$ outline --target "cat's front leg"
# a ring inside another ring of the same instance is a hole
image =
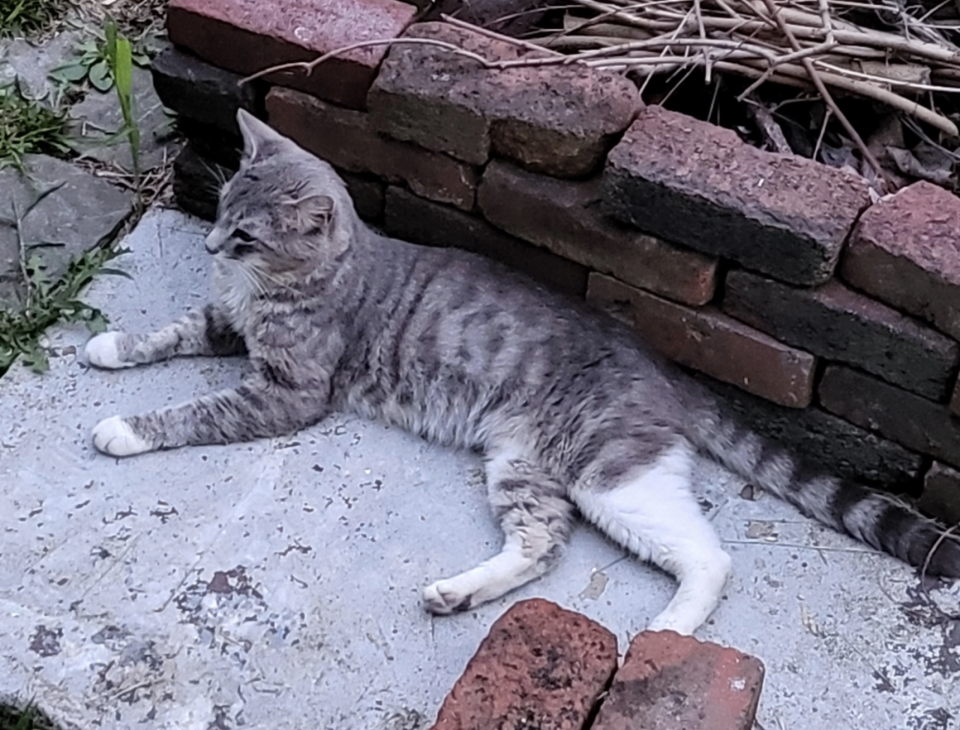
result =
[[[94,445],[101,452],[115,456],[128,456],[145,452],[191,445],[222,444],[246,441],[290,433],[320,420],[327,415],[330,391],[329,379],[319,381],[309,388],[290,388],[272,381],[258,373],[247,378],[240,387],[223,391],[175,406],[131,417],[114,416],[100,421],[93,430]]]
[[[234,330],[223,311],[216,304],[209,304],[202,309],[192,310],[183,317],[158,331],[147,335],[110,331],[95,336],[87,344],[85,350],[88,361],[97,368],[116,369],[165,360],[177,356],[206,355],[238,355],[247,352],[243,338]]]

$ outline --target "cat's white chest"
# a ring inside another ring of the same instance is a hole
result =
[[[214,267],[214,281],[219,301],[234,328],[239,332],[244,332],[253,312],[253,303],[257,293],[256,283],[252,275],[242,270],[240,264],[234,262],[215,260]]]

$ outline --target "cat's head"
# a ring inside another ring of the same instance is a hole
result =
[[[245,146],[239,170],[221,189],[216,223],[206,239],[207,250],[227,260],[236,262],[276,280],[276,274],[301,275],[334,258],[347,247],[355,232],[357,218],[344,184],[331,166],[315,157],[241,108],[237,117]]]

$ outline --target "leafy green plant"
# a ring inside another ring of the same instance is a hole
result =
[[[108,92],[116,82],[115,52],[117,37],[116,23],[108,20],[104,32],[97,37],[80,42],[75,49],[76,55],[70,62],[54,69],[49,73],[52,79],[63,84],[79,84],[86,81],[98,91]],[[143,50],[134,50],[131,45],[130,57],[132,65],[143,67],[149,66],[149,55]]]
[[[119,36],[115,23],[109,22],[106,28],[108,66],[115,81],[115,87],[124,123],[122,130],[129,142],[135,177],[139,188],[140,163],[139,159],[140,143],[140,131],[135,114],[132,84],[132,75],[135,56],[129,39]]]
[[[5,703],[0,703],[0,730],[57,730],[56,724],[31,702],[21,706]]]
[[[31,153],[42,153],[65,154],[70,150],[66,140],[64,129],[66,118],[65,113],[51,110],[23,97],[15,84],[0,88],[0,168],[9,165],[22,169],[24,155]]]
[[[35,372],[44,372],[49,366],[47,355],[40,342],[41,337],[48,327],[60,321],[84,322],[93,333],[104,331],[107,323],[103,312],[80,299],[81,291],[99,274],[110,274],[130,277],[126,272],[106,267],[108,261],[124,251],[114,248],[107,239],[72,260],[68,265],[66,273],[54,282],[48,275],[40,249],[61,246],[62,244],[47,242],[30,243],[23,239],[23,221],[38,204],[62,185],[56,185],[42,192],[22,213],[14,204],[12,218],[0,218],[0,224],[14,227],[20,252],[20,269],[25,291],[21,308],[17,311],[0,310],[0,375],[6,372],[18,357],[22,357],[25,365]]]
[[[0,36],[34,32],[46,29],[63,16],[68,4],[63,0],[0,0]]]

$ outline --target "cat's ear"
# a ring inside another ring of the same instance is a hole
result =
[[[290,201],[296,220],[297,228],[303,233],[309,235],[318,235],[326,236],[332,228],[336,211],[336,205],[334,199],[328,195],[318,194],[312,194]]]
[[[240,108],[237,113],[237,120],[243,139],[244,147],[243,156],[246,161],[251,162],[255,160],[258,154],[262,155],[267,145],[286,139],[260,120],[245,110]]]

